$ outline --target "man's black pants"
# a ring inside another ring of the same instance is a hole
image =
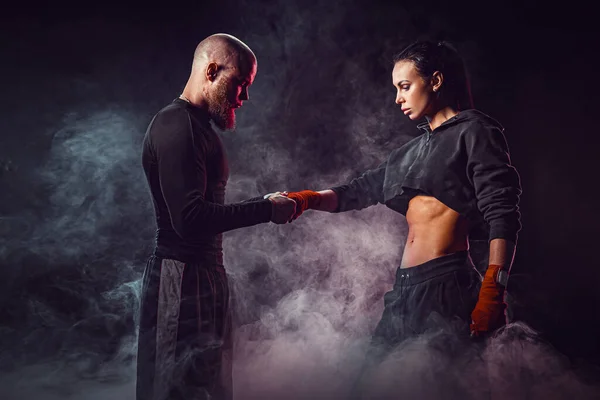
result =
[[[145,268],[141,297],[140,323],[138,345],[136,400],[213,399],[231,399],[231,317],[229,309],[229,293],[227,277],[223,266],[205,262],[191,263],[151,256]]]

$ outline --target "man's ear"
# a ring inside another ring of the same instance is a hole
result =
[[[214,62],[212,62],[207,65],[206,70],[206,79],[212,82],[216,79],[217,74],[218,70],[218,65]]]
[[[432,76],[430,83],[434,92],[439,92],[443,83],[444,79],[443,74],[439,71],[435,71]]]

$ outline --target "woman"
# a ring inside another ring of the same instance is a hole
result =
[[[457,321],[467,335],[483,336],[504,324],[504,286],[512,263],[518,233],[521,227],[518,204],[521,192],[519,175],[511,165],[507,144],[500,124],[488,116],[472,108],[468,82],[461,56],[447,43],[422,42],[412,44],[395,57],[392,78],[396,93],[396,103],[412,121],[427,120],[419,126],[423,133],[391,153],[386,161],[347,184],[318,192],[306,190],[286,194],[297,202],[296,218],[307,209],[337,212],[361,209],[379,203],[405,215],[409,230],[401,264],[397,272],[394,289],[385,295],[385,306],[381,320],[375,330],[373,341],[388,350],[405,339],[436,327],[438,320]],[[477,276],[468,252],[468,236],[483,227],[489,229],[489,265],[477,294]]]

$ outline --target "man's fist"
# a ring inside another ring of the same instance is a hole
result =
[[[315,209],[320,205],[321,201],[321,194],[315,191],[307,190],[297,192],[291,192],[287,194],[287,197],[294,200],[297,206],[293,219],[297,218],[305,211],[309,209]]]
[[[498,276],[502,266],[496,265],[489,265],[482,283],[477,304],[471,314],[472,322],[470,326],[472,337],[479,337],[495,330],[505,324],[505,318],[504,311],[506,306],[503,300],[505,290],[503,286],[498,283]]]
[[[284,224],[290,221],[294,215],[296,211],[296,205],[295,201],[287,197],[279,195],[268,196],[268,200],[272,202],[272,208],[271,221],[277,224]]]

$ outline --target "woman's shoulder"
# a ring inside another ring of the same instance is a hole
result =
[[[460,131],[462,139],[471,147],[491,147],[507,149],[507,141],[504,132],[504,128],[497,120],[478,110],[472,109],[460,113],[466,113],[463,117],[464,122],[463,127]]]
[[[457,116],[457,122],[461,123],[462,125],[474,127],[486,130],[495,130],[504,131],[503,126],[496,119],[481,111],[476,109],[469,109],[460,112]]]

